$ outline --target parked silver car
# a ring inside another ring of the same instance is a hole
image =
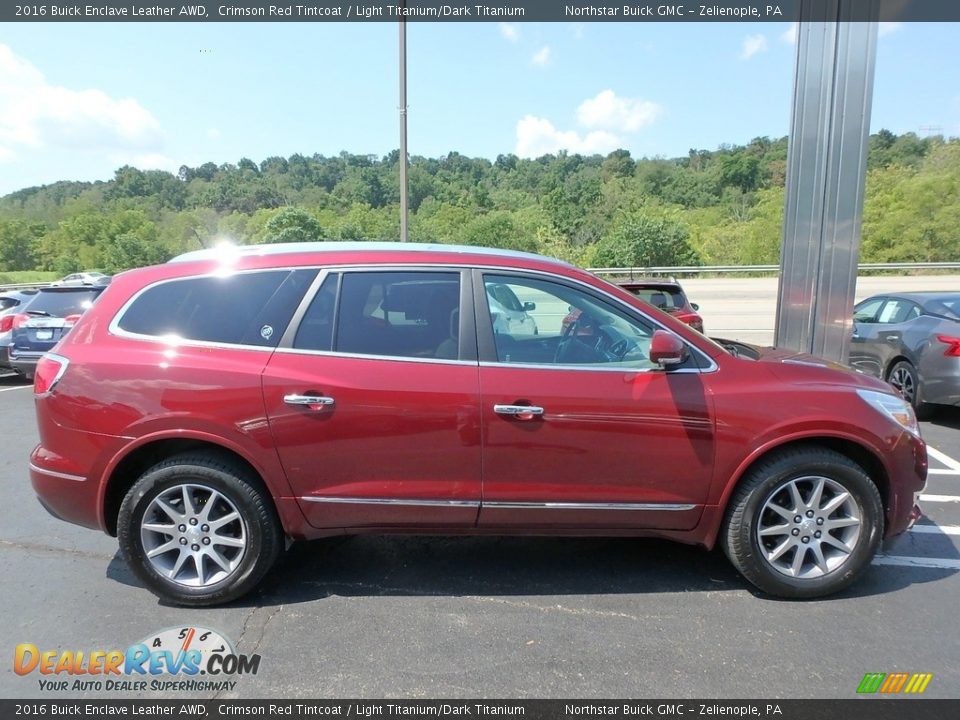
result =
[[[918,415],[929,414],[932,405],[960,405],[960,292],[920,292],[872,296],[854,307],[854,330],[850,353],[850,364],[858,370],[887,380],[913,405]]]

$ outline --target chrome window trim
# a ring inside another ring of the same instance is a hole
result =
[[[685,511],[694,510],[697,506],[696,504],[676,503],[585,503],[563,502],[482,502],[482,508],[513,509],[550,509],[573,510],[613,510],[636,511]]]
[[[304,349],[279,347],[274,350],[278,353],[323,356],[384,361],[410,362],[451,365],[465,365],[475,367],[479,364],[477,360],[456,360],[437,358],[429,358],[366,354],[331,351],[323,351]]]
[[[85,477],[46,469],[38,466],[31,462],[29,464],[29,469],[38,473],[62,479],[79,482],[84,482],[88,479]]]
[[[636,314],[640,311],[616,297],[581,280],[541,270],[500,266],[474,265],[467,263],[433,263],[411,262],[382,264],[358,261],[331,265],[316,264],[253,268],[231,271],[231,275],[271,271],[317,269],[318,276],[307,290],[301,302],[311,300],[327,273],[363,271],[385,272],[412,269],[455,269],[462,272],[474,270],[541,276],[548,279],[560,279],[577,285],[592,293],[600,293],[604,299],[631,314]],[[178,345],[193,347],[211,347],[229,349],[246,349],[270,352],[293,352],[315,354],[326,354],[345,357],[421,362],[431,362],[476,365],[476,361],[469,361],[365,355],[322,351],[297,350],[290,348],[213,342],[180,338]],[[713,358],[690,342],[681,338],[685,345],[707,362],[707,366],[665,371],[659,368],[637,369],[590,368],[578,365],[567,366],[490,362],[480,362],[480,366],[519,367],[530,369],[552,369],[633,372],[665,372],[671,374],[713,373],[720,368]],[[108,328],[109,334],[129,339],[162,342],[163,336],[144,335],[121,330],[118,325],[127,309],[141,294],[158,285],[187,279],[222,276],[224,271],[210,271],[204,273],[185,275],[156,281],[140,289],[117,311]],[[674,332],[653,318],[643,313],[642,318],[659,329]],[[376,249],[373,243],[359,243],[369,250]],[[434,246],[438,252],[455,246]],[[564,267],[573,267],[558,261]]]
[[[699,374],[706,371],[699,368],[684,368],[677,370],[668,370],[659,367],[645,368],[632,368],[623,366],[613,367],[603,367],[601,363],[597,366],[585,365],[570,365],[523,363],[483,361],[479,363],[481,367],[496,368],[514,368],[532,370],[585,371],[600,372],[615,372],[623,374],[667,374],[671,375],[682,374]]]
[[[366,504],[400,506],[449,507],[459,507],[480,508],[480,501],[454,500],[406,499],[382,498],[369,498],[318,496],[303,496],[299,500],[316,503],[349,504]]]

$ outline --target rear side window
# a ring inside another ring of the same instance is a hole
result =
[[[460,279],[459,272],[351,272],[342,275],[333,346],[337,352],[396,357],[456,359],[458,346]]]
[[[283,270],[243,273],[225,276],[204,276],[166,282],[149,288],[138,296],[118,321],[118,327],[125,332],[150,336],[174,335],[184,339],[229,344],[275,347],[316,274],[315,270]]]

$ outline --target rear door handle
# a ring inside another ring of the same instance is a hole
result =
[[[494,411],[496,414],[513,417],[520,420],[529,420],[544,415],[544,408],[530,405],[499,405],[494,405]]]
[[[332,397],[316,395],[287,394],[283,399],[285,403],[290,405],[305,406],[312,410],[321,410],[334,405],[335,401]]]

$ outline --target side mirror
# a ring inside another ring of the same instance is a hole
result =
[[[536,302],[528,301],[523,303],[523,309],[528,312],[536,310]]]
[[[656,330],[652,336],[649,351],[650,360],[663,368],[682,363],[687,358],[687,350],[685,344],[678,336],[671,332],[663,330]]]
[[[691,303],[691,306],[694,311],[699,311],[700,308],[699,304],[695,303]]]

